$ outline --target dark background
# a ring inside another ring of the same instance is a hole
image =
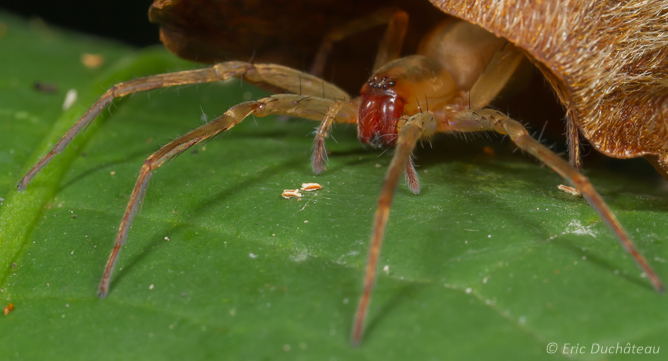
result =
[[[153,0],[120,0],[108,1],[86,0],[25,0],[21,1],[10,0],[0,2],[0,8],[26,18],[40,18],[51,25],[75,31],[118,40],[125,43],[141,47],[160,43],[159,38],[158,26],[148,21],[148,10]]]

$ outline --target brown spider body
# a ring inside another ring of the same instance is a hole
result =
[[[470,21],[475,24],[446,18],[425,1],[368,1],[353,4],[341,1],[283,0],[272,2],[214,0],[156,0],[150,11],[151,20],[161,24],[161,37],[169,49],[181,56],[199,61],[220,62],[208,68],[151,76],[117,84],[107,91],[41,161],[18,183],[21,189],[116,97],[163,87],[213,82],[235,77],[284,93],[236,105],[217,118],[163,146],[145,161],[125,212],[98,291],[101,298],[108,294],[112,272],[154,170],[190,147],[234,127],[250,115],[261,116],[280,114],[320,121],[315,137],[312,160],[314,173],[324,172],[326,160],[325,142],[333,123],[357,124],[359,140],[372,145],[396,147],[379,199],[374,219],[363,290],[353,324],[352,341],[357,345],[361,340],[392,199],[401,175],[405,172],[410,190],[417,194],[420,186],[410,156],[417,142],[438,132],[495,132],[507,135],[519,148],[536,157],[575,186],[604,221],[647,276],[657,291],[664,291],[661,282],[587,178],[578,172],[577,129],[602,152],[618,157],[647,156],[665,176],[668,163],[665,132],[668,103],[666,92],[666,22],[633,28],[607,15],[616,9],[665,21],[666,6],[650,11],[638,5],[564,0],[560,3],[523,1],[432,1],[446,12]],[[485,108],[508,82],[525,54],[540,67],[568,109],[572,166],[530,136],[520,123],[497,111]],[[373,74],[361,88],[361,97],[353,98],[344,90],[320,78],[334,67],[346,70],[345,83],[361,68],[358,58],[346,52],[342,58],[335,55],[334,43],[345,44],[347,38],[358,39],[348,44],[363,59],[374,53]],[[386,28],[379,45],[370,50],[369,39],[357,35],[381,25]],[[312,64],[310,74],[290,68],[302,57],[306,53]],[[417,27],[410,27],[406,8],[421,8],[420,16]],[[643,36],[632,33],[642,29],[659,38],[659,45],[642,43]],[[566,20],[560,5],[577,13],[584,26]],[[255,53],[260,60],[278,62],[282,65],[227,60],[242,57],[251,58]],[[289,12],[293,17],[312,20],[303,23],[276,17],[279,10]],[[607,65],[600,59],[614,55],[623,60]],[[618,25],[615,34],[600,34],[606,26]],[[404,44],[416,55],[400,58]],[[625,54],[624,39],[634,44]],[[654,6],[664,5],[665,0],[649,1]],[[590,15],[592,11],[601,16],[597,23]],[[618,109],[606,116],[607,107]]]

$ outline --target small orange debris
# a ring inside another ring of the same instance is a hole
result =
[[[483,148],[483,152],[488,155],[493,156],[495,155],[495,153],[494,149],[489,146],[484,146]]]
[[[282,194],[282,197],[286,199],[293,198],[293,197],[297,198],[302,197],[302,195],[299,191],[299,189],[285,189]]]
[[[558,188],[560,190],[578,197],[582,197],[582,195],[580,191],[575,188],[568,186],[563,185],[559,185]]]
[[[303,183],[301,187],[301,190],[304,191],[313,191],[317,190],[322,189],[322,186],[320,184],[316,183]]]
[[[93,69],[97,68],[103,64],[104,62],[104,58],[102,55],[96,54],[83,53],[81,56],[81,63],[88,68]]]
[[[12,311],[13,311],[15,307],[14,307],[13,303],[9,303],[8,305],[4,307],[4,314],[7,315]]]

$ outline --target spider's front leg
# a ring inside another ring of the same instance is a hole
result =
[[[363,293],[359,301],[353,324],[351,339],[354,346],[358,346],[362,338],[364,323],[375,279],[376,271],[386,226],[388,221],[392,200],[400,177],[405,170],[410,173],[407,167],[412,165],[410,158],[417,142],[420,138],[432,135],[436,129],[436,122],[431,112],[422,112],[407,118],[401,118],[397,126],[400,130],[396,142],[396,148],[384,181],[374,217],[368,257],[363,284]]]
[[[297,95],[282,94],[239,104],[231,108],[221,116],[186,134],[172,141],[147,158],[142,167],[117,233],[114,246],[107,263],[99,287],[98,294],[102,299],[108,294],[111,277],[117,261],[121,247],[125,244],[130,226],[145,193],[148,183],[153,171],[159,167],[166,161],[177,156],[191,147],[205,140],[213,137],[233,127],[250,115],[262,117],[273,114],[292,116],[320,121],[325,113],[331,121],[346,123],[356,121],[356,108],[349,102]]]
[[[106,91],[94,105],[90,107],[68,132],[61,138],[51,151],[40,160],[18,183],[18,191],[25,189],[30,182],[55,156],[63,151],[76,135],[87,128],[100,113],[104,109],[116,98],[123,97],[130,94],[166,87],[213,82],[221,81],[237,76],[255,84],[281,89],[287,92],[336,100],[348,101],[350,97],[347,93],[339,88],[312,75],[306,74],[294,69],[274,64],[253,64],[245,62],[234,61],[217,64],[208,68],[155,75],[116,84]]]

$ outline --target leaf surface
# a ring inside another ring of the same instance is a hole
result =
[[[368,150],[357,141],[354,127],[337,126],[327,146],[331,152],[327,173],[314,177],[309,160],[314,123],[304,120],[248,119],[230,131],[168,163],[154,173],[140,214],[135,220],[105,301],[94,294],[142,161],[163,144],[200,125],[238,103],[268,94],[238,81],[159,90],[118,101],[21,193],[13,186],[110,84],[146,74],[197,67],[158,49],[136,51],[119,44],[28,24],[7,15],[0,16],[9,29],[0,42],[7,51],[0,58],[0,198],[0,300],[17,308],[0,321],[0,359],[115,359],[358,360],[566,359],[564,344],[587,346],[578,359],[595,360],[629,359],[627,355],[592,353],[592,344],[666,347],[667,298],[656,293],[586,202],[557,190],[560,178],[530,158],[507,151],[514,147],[501,139],[467,142],[448,136],[436,137],[431,148],[416,151],[423,192],[414,197],[403,184],[397,191],[381,257],[381,269],[370,311],[363,347],[352,349],[347,340],[361,284],[373,211],[390,155]],[[668,280],[665,215],[668,211],[668,197],[652,175],[599,167],[588,174],[659,275]],[[284,188],[298,188],[304,182],[319,182],[324,188],[299,200],[279,197]],[[81,53],[103,54],[106,63],[97,70],[81,65]],[[66,90],[78,89],[79,99],[70,111],[60,110]],[[33,90],[35,81],[57,84],[56,95]],[[560,347],[554,356],[545,351],[551,341]],[[494,157],[482,151],[485,144],[497,150]],[[644,360],[660,359],[661,354],[643,355]]]

